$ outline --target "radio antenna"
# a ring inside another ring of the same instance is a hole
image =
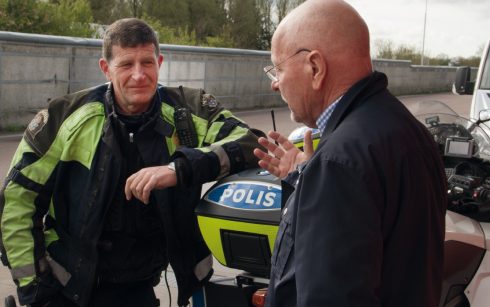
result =
[[[274,111],[272,108],[270,111],[272,119],[273,129],[273,131],[277,131],[276,129],[275,116]]]
[[[272,108],[270,111],[272,119],[273,129],[273,131],[277,131],[276,129],[275,116],[274,111]],[[277,141],[274,142],[276,143],[274,144],[279,145]]]

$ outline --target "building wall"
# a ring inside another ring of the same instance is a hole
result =
[[[46,107],[49,100],[59,96],[101,83],[106,81],[98,66],[98,61],[101,54],[101,40],[7,32],[0,31],[0,129],[7,129],[26,125],[38,110]],[[270,83],[261,68],[270,64],[270,52],[249,50],[181,46],[161,44],[160,49],[164,56],[164,62],[160,70],[160,83],[169,86],[179,86],[200,87],[213,94],[229,109],[238,110],[279,107],[284,105],[279,94],[270,91]],[[407,61],[383,60],[373,60],[375,69],[387,73],[389,80],[389,89],[396,95],[403,95],[450,91],[456,68],[450,67],[416,66]]]

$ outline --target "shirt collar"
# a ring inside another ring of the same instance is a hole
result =
[[[328,121],[336,106],[340,100],[343,96],[341,96],[338,98],[323,111],[319,117],[316,122],[318,128],[321,134],[324,131]]]

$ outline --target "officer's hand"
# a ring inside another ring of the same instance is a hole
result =
[[[297,165],[310,159],[313,154],[312,131],[307,129],[304,136],[304,152],[295,147],[288,139],[279,133],[274,131],[269,131],[268,136],[279,144],[278,145],[262,137],[257,141],[263,146],[268,149],[268,154],[258,148],[254,149],[254,155],[260,159],[258,163],[260,167],[265,169],[277,177],[284,179],[288,174],[296,169]]]
[[[153,167],[144,168],[132,175],[127,179],[125,187],[125,195],[127,200],[130,200],[133,196],[140,200],[145,204],[149,203],[150,192],[155,189],[162,189],[174,186],[177,184],[177,177],[175,172],[166,166],[157,166]]]

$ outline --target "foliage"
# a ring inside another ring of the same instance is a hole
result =
[[[188,45],[195,45],[196,43],[193,33],[188,33],[187,29],[183,28],[172,28],[168,26],[163,25],[158,19],[147,15],[143,15],[143,19],[155,30],[158,35],[159,42],[167,44]]]
[[[47,13],[43,11],[43,8],[38,5],[37,1],[33,0],[0,0],[0,29],[7,31],[35,33],[41,29],[44,29],[48,21]]]
[[[172,28],[184,28],[188,27],[190,21],[188,1],[184,0],[166,0],[163,8],[161,0],[147,0],[144,4],[145,16],[148,16],[157,20],[164,26]]]
[[[135,17],[145,19],[158,33],[160,42],[170,44],[269,50],[272,35],[278,24],[287,13],[306,0],[135,0],[0,0],[0,30],[7,31],[83,37],[98,37],[101,25],[108,25],[120,18]],[[397,45],[389,40],[376,40],[374,44],[374,58],[410,60],[414,64],[421,64],[422,55],[417,48],[407,45]],[[483,48],[483,44],[474,56],[467,58],[459,57],[451,59],[446,54],[440,54],[434,57],[424,55],[424,65],[459,65],[478,66]]]
[[[60,35],[65,35],[87,37],[91,37],[94,33],[90,25],[92,21],[92,14],[87,0],[62,0],[49,2],[47,1],[25,0],[0,0],[0,29],[6,31]]]
[[[275,26],[272,20],[272,8],[273,0],[257,0],[257,5],[259,16],[259,20],[260,27],[258,39],[258,49],[267,50],[272,46],[270,46],[272,35],[275,29]]]
[[[223,47],[243,48],[265,50],[270,49],[270,40],[277,24],[283,16],[278,17],[277,22],[273,22],[273,12],[280,7],[284,15],[305,0],[166,0],[163,4],[162,0],[89,0],[95,22],[102,24],[109,24],[118,18],[134,16],[138,18],[138,12],[143,11],[142,18],[157,28],[162,43]],[[118,14],[113,10],[117,7]]]
[[[46,9],[52,13],[49,24],[47,27],[46,32],[50,34],[85,37],[90,37],[94,34],[94,30],[90,26],[93,20],[89,3],[85,0],[60,0],[58,4],[46,4]]]
[[[408,60],[412,62],[412,64],[417,65],[422,63],[422,54],[418,51],[416,47],[404,45],[395,46],[391,40],[376,40],[374,43],[374,58],[381,59]],[[434,57],[424,54],[423,64],[426,65],[441,66],[445,66],[449,65],[454,66],[467,66],[478,67],[479,65],[481,55],[483,51],[483,45],[477,52],[477,54],[468,58],[458,57],[451,59],[445,54],[440,54]]]
[[[222,2],[214,0],[188,0],[189,14],[189,22],[190,28],[194,31],[198,44],[205,43],[208,36],[216,36],[223,32],[224,28],[223,27],[226,23],[226,12]]]
[[[306,0],[274,0],[276,7],[278,18],[279,21],[283,19],[289,12],[290,11],[305,1]]]
[[[254,0],[230,0],[229,15],[231,37],[233,38],[234,44],[237,48],[254,49],[258,49],[258,37],[260,30],[257,8]]]

